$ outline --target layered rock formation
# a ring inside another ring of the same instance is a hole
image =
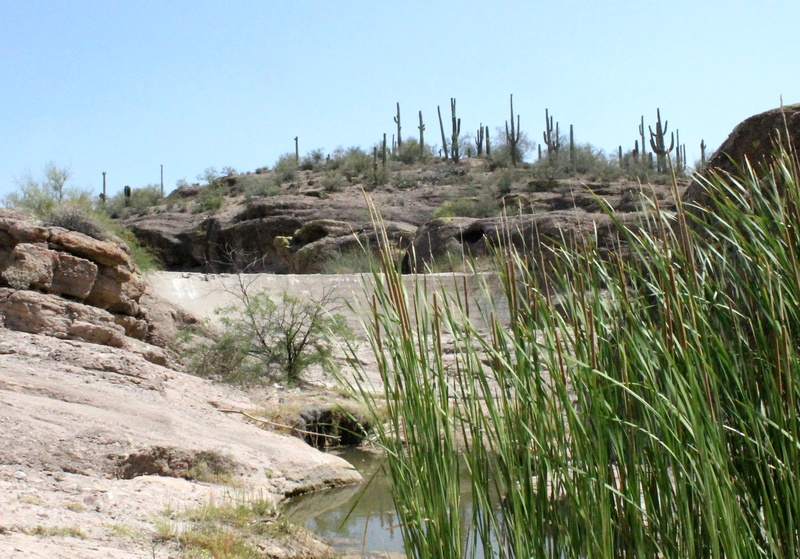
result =
[[[1,211],[0,216],[0,325],[8,329],[131,349],[140,352],[157,362],[166,362],[164,352],[143,343],[164,347],[168,345],[170,326],[159,320],[141,303],[146,290],[146,282],[132,260],[126,245],[119,240],[101,241],[76,231],[40,225],[10,211]],[[169,319],[179,318],[180,312],[175,309]],[[181,314],[181,319],[192,320]]]

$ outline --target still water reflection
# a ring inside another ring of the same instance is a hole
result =
[[[294,523],[301,524],[326,541],[339,552],[356,554],[360,556],[373,558],[384,557],[403,557],[403,542],[398,520],[388,486],[388,481],[381,470],[383,458],[372,452],[354,449],[335,452],[352,464],[362,475],[365,481],[359,486],[347,487],[299,497],[287,503],[283,510],[285,516]]]

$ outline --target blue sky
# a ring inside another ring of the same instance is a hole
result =
[[[784,104],[800,102],[798,0],[744,1],[674,0],[670,2],[614,1],[349,1],[72,1],[0,0],[0,197],[15,189],[15,180],[28,170],[37,175],[49,160],[72,171],[71,185],[100,192],[103,171],[107,171],[110,192],[159,182],[162,163],[168,191],[183,177],[191,182],[208,167],[232,167],[242,172],[273,164],[281,154],[294,151],[294,136],[299,136],[300,152],[356,145],[367,148],[394,129],[395,102],[401,103],[404,136],[416,135],[417,111],[422,109],[429,142],[438,142],[437,104],[448,114],[450,97],[456,97],[463,130],[472,135],[480,122],[494,130],[508,120],[508,96],[512,92],[522,128],[534,141],[541,141],[546,107],[565,131],[573,123],[577,140],[611,151],[632,148],[641,115],[653,125],[658,107],[672,130],[679,129],[691,162],[699,156],[699,140],[715,149],[738,122],[753,114]]]

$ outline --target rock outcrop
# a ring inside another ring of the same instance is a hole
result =
[[[189,316],[176,310],[165,311],[169,306],[151,299],[149,308],[141,306],[147,283],[133,261],[126,245],[118,240],[102,241],[78,232],[56,227],[44,227],[12,211],[1,211],[0,216],[0,326],[8,329],[129,349],[139,352],[162,364],[166,359],[165,352],[147,344],[165,348],[169,346],[174,327],[165,324],[171,320],[193,321]]]
[[[712,173],[727,174],[736,172],[748,164],[757,170],[769,160],[779,140],[786,142],[787,137],[797,149],[800,145],[800,103],[767,111],[750,117],[738,124],[723,143],[709,159],[703,174],[706,178]],[[700,182],[694,180],[682,197],[683,203],[707,206],[711,202]]]
[[[407,273],[424,271],[426,265],[436,262],[449,254],[477,256],[487,254],[491,249],[509,242],[519,250],[532,255],[535,261],[548,260],[551,250],[561,246],[584,242],[594,243],[602,249],[611,249],[618,239],[618,226],[607,213],[591,213],[575,210],[564,210],[502,218],[444,218],[431,220],[418,230],[412,245],[403,259],[402,270]],[[647,221],[642,214],[631,212],[616,215],[618,222],[634,230]]]

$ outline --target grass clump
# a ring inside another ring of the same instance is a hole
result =
[[[23,530],[24,534],[43,537],[70,537],[84,539],[88,536],[81,527],[76,525],[56,526],[47,526],[37,525],[36,528]]]
[[[422,281],[407,291],[391,266],[372,276],[376,286],[368,332],[385,387],[378,396],[362,385],[367,405],[380,406],[389,419],[377,431],[384,448],[408,557],[468,557],[481,547],[493,556],[520,558],[647,557],[796,557],[800,551],[800,443],[800,347],[796,342],[800,326],[800,170],[795,152],[784,148],[767,170],[704,180],[715,207],[685,209],[679,203],[675,216],[655,212],[635,231],[617,224],[626,255],[602,253],[588,243],[554,249],[546,275],[525,254],[507,246],[497,253],[496,272],[504,297],[496,298],[488,287],[477,310],[462,294],[431,293]],[[459,469],[466,467],[472,476],[472,508],[465,519],[461,505]],[[456,349],[452,359],[443,358],[446,342]]]
[[[251,559],[265,557],[258,545],[266,541],[293,544],[308,536],[299,529],[278,518],[278,512],[272,499],[267,497],[242,493],[210,501],[198,507],[181,512],[169,511],[155,521],[156,532],[154,539],[161,542],[172,541],[178,545],[184,557],[205,557],[217,559]]]

